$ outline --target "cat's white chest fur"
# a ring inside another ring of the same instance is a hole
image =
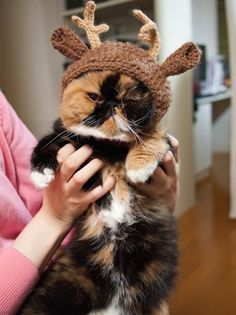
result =
[[[99,214],[99,216],[111,230],[116,231],[119,223],[120,224],[125,222],[129,225],[133,223],[133,219],[130,213],[130,208],[129,204],[130,204],[129,198],[124,199],[126,200],[122,200],[115,194],[114,193],[112,200],[111,206],[107,209],[102,209]]]
[[[119,309],[115,308],[113,304],[112,304],[105,309],[101,311],[95,312],[90,312],[89,315],[119,315],[121,314]]]
[[[116,295],[111,302],[105,309],[98,311],[93,311],[88,314],[90,315],[122,315],[121,310],[118,305],[118,295]]]

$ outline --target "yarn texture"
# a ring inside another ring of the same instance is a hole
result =
[[[85,8],[84,15],[84,20],[73,15],[72,21],[78,26],[86,31],[88,39],[90,43],[90,48],[87,47],[81,38],[67,27],[61,27],[54,32],[51,39],[52,45],[64,55],[74,61],[67,69],[64,74],[62,82],[62,93],[71,81],[88,72],[108,70],[121,73],[127,75],[144,83],[151,91],[153,95],[155,103],[158,109],[158,115],[157,120],[160,120],[165,114],[171,102],[171,94],[168,82],[167,77],[180,74],[196,66],[200,60],[201,52],[194,42],[188,42],[183,45],[167,58],[163,64],[159,64],[157,60],[160,47],[160,37],[155,23],[146,16],[142,11],[138,10],[133,11],[135,17],[144,24],[141,28],[138,36],[140,40],[151,45],[151,49],[147,50],[128,43],[118,42],[106,42],[102,43],[98,35],[109,30],[109,26],[105,24],[94,26],[94,15],[96,6],[93,1],[88,1]]]

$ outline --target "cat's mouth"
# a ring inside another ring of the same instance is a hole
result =
[[[114,114],[108,117],[101,125],[97,126],[89,126],[83,123],[80,123],[79,125],[71,127],[71,131],[77,134],[84,136],[90,137],[90,136],[101,139],[116,140],[129,143],[133,141],[134,139],[132,135],[131,127],[128,124],[119,114],[115,113]]]

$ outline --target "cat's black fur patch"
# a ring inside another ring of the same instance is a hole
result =
[[[156,112],[153,103],[153,99],[151,94],[147,87],[141,82],[138,82],[137,86],[129,92],[129,90],[127,94],[124,98],[124,111],[128,119],[133,122],[133,128],[137,131],[142,133],[142,131],[148,132],[152,128],[155,121],[155,116]]]
[[[116,74],[112,74],[107,77],[102,84],[101,89],[101,93],[105,100],[110,101],[115,101],[118,94],[118,85],[120,78],[120,74],[118,73],[114,73]]]

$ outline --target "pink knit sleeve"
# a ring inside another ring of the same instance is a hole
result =
[[[35,138],[16,114],[15,112],[4,96],[0,90],[0,119],[3,130],[10,149],[11,158],[14,162],[14,167],[9,167],[10,174],[7,174],[27,208],[33,216],[36,213],[40,206],[42,201],[42,192],[34,187],[31,181],[30,176],[30,158],[32,151],[35,146],[37,142]]]
[[[0,256],[0,315],[11,315],[15,314],[25,299],[30,293],[32,289],[35,285],[39,278],[39,273],[37,268],[33,265],[31,261],[22,254],[12,247],[7,248]],[[2,273],[2,269],[4,269]]]

